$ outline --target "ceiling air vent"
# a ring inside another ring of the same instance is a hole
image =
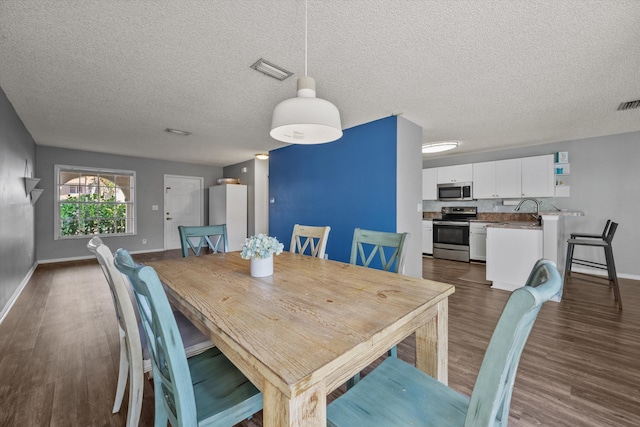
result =
[[[293,73],[281,67],[260,58],[258,61],[249,67],[277,80],[282,81],[293,75]]]
[[[621,103],[618,108],[617,110],[619,111],[638,108],[640,107],[640,100],[633,100],[635,101],[630,101]]]

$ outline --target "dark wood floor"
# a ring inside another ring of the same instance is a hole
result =
[[[113,306],[106,283],[97,264],[93,262],[77,262],[60,265],[40,265],[0,328],[0,426],[125,426],[126,398],[121,413],[111,414],[119,357],[117,328]],[[542,309],[523,355],[511,404],[510,426],[640,426],[640,282],[622,279],[621,288],[625,311],[618,312],[611,291],[601,280],[582,275],[573,275],[561,303],[548,302]],[[483,276],[483,264],[470,264],[425,258],[423,262],[423,277],[455,284],[456,292],[449,300],[449,386],[461,392],[470,394],[485,349],[503,305],[509,294],[475,282],[459,279],[464,275]],[[153,387],[146,381],[141,426],[153,426]],[[414,357],[414,339],[410,337],[399,345],[399,357],[412,362]],[[173,251],[168,253],[138,255],[139,261],[180,255]],[[262,426],[261,413],[240,425],[248,427]],[[343,391],[337,390],[329,397],[330,401]]]

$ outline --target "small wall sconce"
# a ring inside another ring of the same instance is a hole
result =
[[[27,196],[30,196],[32,205],[36,205],[35,204],[43,192],[43,189],[35,188],[36,185],[40,182],[40,178],[24,177],[25,191]]]
[[[29,195],[31,192],[40,181],[42,179],[38,178],[24,177],[26,195]]]
[[[35,204],[41,195],[44,191],[44,189],[42,189],[34,188],[30,193],[31,200],[31,204],[34,205],[36,205]]]

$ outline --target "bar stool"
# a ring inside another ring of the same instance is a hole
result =
[[[615,300],[618,302],[619,310],[622,310],[622,305],[619,287],[611,243],[618,225],[617,223],[608,220],[602,235],[594,234],[571,233],[571,238],[567,240],[568,245],[564,275],[564,281],[571,273],[572,264],[577,264],[600,269],[607,270],[609,283],[613,288]],[[605,256],[605,263],[600,263],[581,259],[573,258],[574,246],[580,246],[603,247]]]

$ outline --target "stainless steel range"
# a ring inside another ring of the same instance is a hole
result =
[[[438,220],[433,220],[433,257],[438,258],[469,262],[469,220],[473,219],[477,219],[477,207],[442,207],[441,212],[442,219]]]

